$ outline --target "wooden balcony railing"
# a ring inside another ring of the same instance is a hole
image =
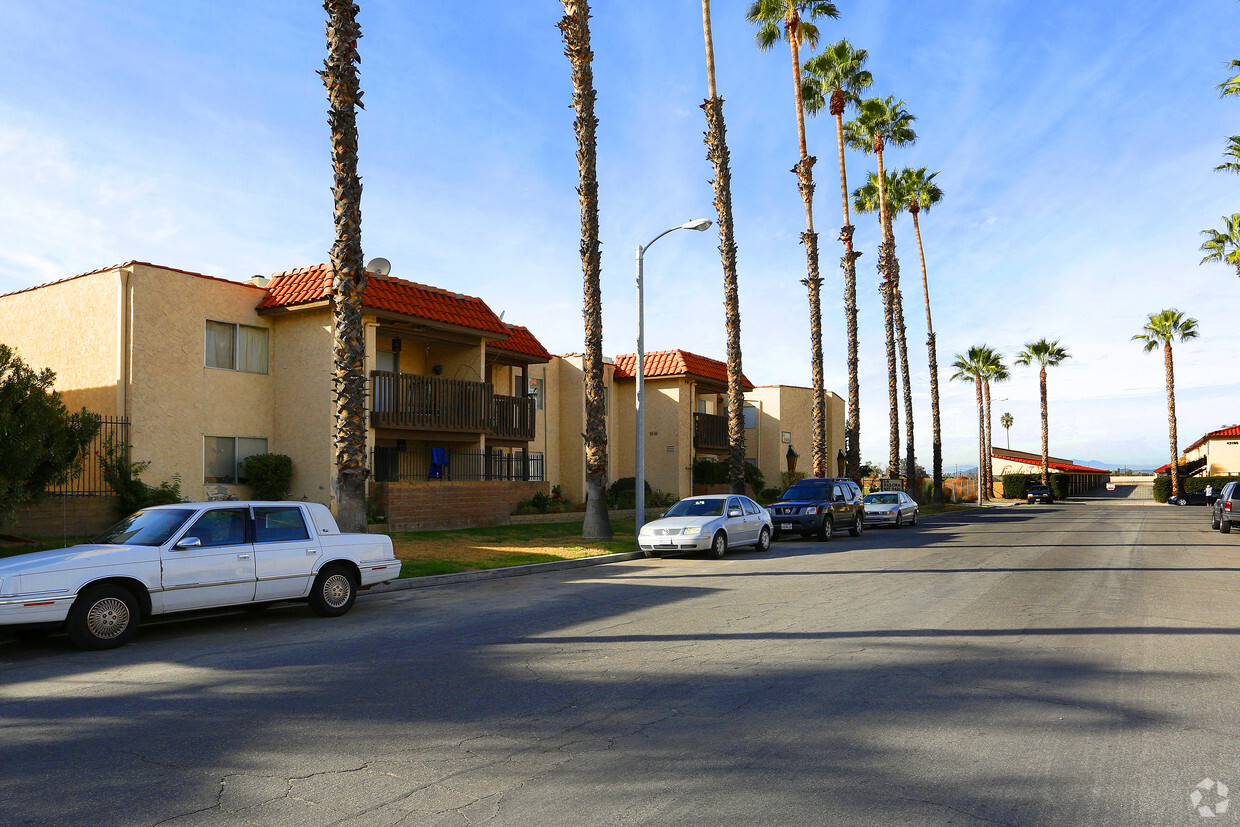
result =
[[[491,384],[464,380],[376,371],[371,373],[371,426],[397,429],[480,433],[505,439],[532,440],[534,436],[534,399],[495,395]]]
[[[726,450],[729,446],[727,417],[723,416],[703,413],[694,413],[694,447],[699,449],[716,450]]]

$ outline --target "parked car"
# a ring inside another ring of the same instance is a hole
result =
[[[1225,484],[1213,505],[1212,518],[1212,527],[1224,533],[1230,533],[1234,524],[1240,523],[1240,483],[1233,481]]]
[[[748,497],[737,495],[703,495],[680,500],[659,518],[640,527],[638,544],[649,558],[670,552],[707,551],[712,558],[722,558],[730,548],[752,546],[763,552],[769,550],[773,531],[770,513]]]
[[[1026,496],[1026,500],[1028,504],[1043,503],[1050,504],[1054,504],[1054,498],[1050,486],[1037,484],[1028,486]]]
[[[774,523],[773,539],[779,539],[783,534],[798,533],[803,537],[816,536],[822,540],[830,540],[836,531],[847,528],[853,536],[861,536],[864,526],[864,513],[860,488],[851,479],[809,478],[798,482],[785,491],[780,500],[769,507]]]
[[[907,522],[910,526],[916,524],[919,512],[917,503],[906,492],[873,492],[865,495],[863,501],[865,523],[888,524],[898,528]]]
[[[1217,497],[1210,495],[1206,495],[1205,492],[1187,492],[1177,496],[1170,497],[1168,503],[1178,506],[1197,505],[1212,505]]]
[[[86,650],[118,647],[132,639],[141,620],[157,615],[190,610],[306,599],[315,612],[324,616],[341,616],[353,606],[357,591],[399,576],[400,566],[387,535],[342,534],[327,507],[316,503],[231,501],[155,506],[133,514],[87,544],[0,559],[0,625],[36,631],[63,628],[73,643]]]

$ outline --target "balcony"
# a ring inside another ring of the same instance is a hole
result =
[[[694,413],[694,449],[727,451],[729,446],[727,417],[723,416],[703,413]]]
[[[492,384],[437,377],[376,371],[371,373],[371,425],[377,427],[414,431],[478,433],[495,438],[528,441],[534,439],[534,399],[495,395]]]

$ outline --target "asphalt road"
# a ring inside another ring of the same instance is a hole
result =
[[[564,572],[363,597],[348,616],[324,621],[300,606],[151,625],[128,647],[105,653],[77,653],[60,637],[36,643],[0,641],[0,825],[674,825],[897,824],[1132,825],[1228,823],[1217,781],[1240,788],[1240,535],[1210,532],[1206,509],[1067,502],[1049,507],[1018,506],[924,520],[915,528],[869,530],[861,539],[780,542],[770,553],[626,562]],[[1193,807],[1212,808],[1208,822]]]

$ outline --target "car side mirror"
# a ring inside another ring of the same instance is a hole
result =
[[[185,537],[176,544],[174,548],[179,549],[199,548],[202,544],[200,539],[197,537]]]
[[[742,511],[739,509],[730,509],[728,512],[728,517],[738,517],[742,516]]]

